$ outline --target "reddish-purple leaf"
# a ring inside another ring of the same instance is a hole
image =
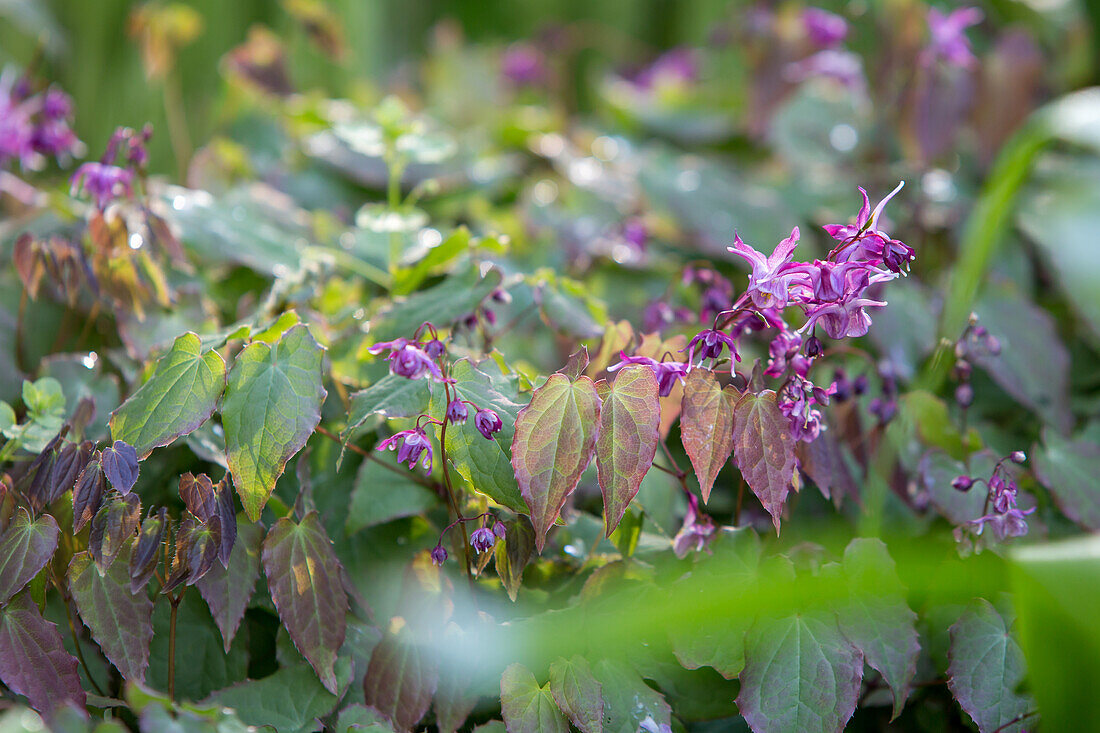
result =
[[[698,478],[704,503],[708,501],[715,479],[733,450],[734,430],[734,406],[739,395],[732,386],[723,390],[712,371],[699,368],[689,372],[684,386],[680,419],[682,442]]]
[[[549,666],[549,684],[552,695],[558,706],[582,733],[602,733],[604,709],[600,683],[594,676],[587,660],[580,656],[575,655],[569,659],[559,658]]]
[[[200,520],[204,521],[208,519],[215,513],[216,505],[216,498],[213,484],[209,476],[202,474],[196,476],[189,472],[180,477],[178,492],[188,510]]]
[[[42,504],[48,506],[73,487],[78,477],[88,463],[94,450],[94,444],[90,441],[85,441],[79,445],[72,443],[65,443],[59,452],[51,470],[48,483],[49,491]]]
[[[561,509],[593,457],[599,425],[600,401],[594,383],[584,376],[572,383],[563,374],[552,374],[544,385],[534,392],[530,404],[518,413],[512,448],[512,463],[522,496],[528,506],[534,527],[536,548],[541,554],[547,532],[559,515]]]
[[[783,618],[758,620],[745,638],[745,667],[740,676],[741,689],[737,702],[740,711],[755,733],[775,731],[797,731],[801,733],[840,733],[854,712],[863,675],[863,659],[858,649],[842,635],[832,615],[797,614]]]
[[[601,401],[600,427],[596,445],[596,462],[599,482],[603,496],[606,534],[610,536],[621,520],[627,507],[637,494],[642,480],[652,464],[659,440],[660,410],[657,381],[652,370],[639,366],[628,366],[618,373],[613,384],[609,385],[603,381],[596,384]]]
[[[849,589],[849,598],[836,609],[840,627],[845,637],[861,650],[867,663],[881,674],[893,693],[893,718],[899,714],[909,691],[909,685],[915,673],[920,646],[915,625],[917,617],[906,603],[904,589],[896,573],[895,565],[884,544],[879,539],[857,538],[850,542],[844,553],[843,570]]]
[[[59,531],[56,521],[49,515],[43,515],[33,521],[26,509],[20,508],[0,537],[0,605],[5,603],[35,577],[49,561],[57,547]]]
[[[948,686],[961,707],[977,725],[981,733],[1000,731],[1004,733],[1018,733],[1027,727],[1027,721],[1007,725],[1031,710],[1031,701],[1015,692],[1026,675],[1025,661],[1021,648],[1010,632],[1008,624],[991,604],[980,598],[950,629],[951,645],[949,655]]]
[[[73,512],[74,534],[80,531],[99,511],[106,486],[106,479],[99,460],[91,460],[84,468],[77,479],[73,492]]]
[[[549,685],[539,686],[533,674],[521,664],[516,663],[509,666],[504,672],[501,678],[501,709],[508,733],[568,733],[569,725],[556,703],[549,689]]]
[[[1088,530],[1100,532],[1100,493],[1097,489],[1096,478],[1100,473],[1100,444],[1083,439],[1065,439],[1054,430],[1043,428],[1043,450],[1033,449],[1033,465],[1037,478],[1050,492],[1055,502],[1066,516]]]
[[[131,547],[128,543],[106,574],[100,575],[88,553],[82,552],[73,556],[68,569],[68,583],[80,616],[107,657],[128,681],[142,683],[149,660],[149,649],[153,634],[152,620],[153,604],[146,592],[133,593],[130,588],[129,561]]]
[[[341,581],[342,569],[316,511],[309,513],[297,524],[287,517],[281,518],[269,531],[262,545],[262,561],[273,601],[280,617],[296,647],[311,664],[326,689],[337,695],[337,684],[334,668],[337,652],[343,643],[346,629],[347,597]]]
[[[495,568],[511,600],[516,600],[523,573],[534,551],[534,530],[529,518],[524,515],[517,515],[516,520],[506,522],[506,533],[504,541],[496,543],[495,552]]]
[[[167,509],[162,506],[155,515],[150,513],[143,522],[136,543],[130,556],[129,569],[131,592],[136,593],[142,589],[154,573],[160,557],[167,523]]]
[[[136,451],[132,445],[120,440],[115,440],[113,445],[102,450],[100,459],[105,475],[113,487],[122,494],[128,494],[133,488],[136,483],[139,473],[139,465]]]
[[[584,373],[589,363],[589,356],[586,346],[581,346],[577,351],[570,355],[565,366],[557,371],[572,381],[577,379],[580,375]]]
[[[383,714],[399,731],[410,731],[427,712],[438,685],[438,668],[428,649],[421,645],[399,616],[391,619],[391,629],[374,648],[364,681],[365,702]]]
[[[775,391],[767,390],[759,393],[746,392],[738,401],[735,409],[734,454],[736,462],[746,482],[772,517],[774,526],[779,534],[781,515],[793,480],[796,463],[793,441],[789,431],[789,421],[777,407]]]
[[[216,499],[215,514],[219,519],[221,532],[218,554],[223,567],[228,568],[231,555],[237,536],[238,523],[234,505],[233,493],[230,474],[227,472],[215,488],[215,495]]]
[[[77,671],[78,660],[66,651],[56,625],[43,619],[36,605],[27,593],[16,595],[6,606],[0,607],[0,680],[13,691],[27,697],[33,707],[43,713],[48,713],[66,703],[71,703],[82,709],[85,704],[85,697]]]
[[[263,526],[246,522],[240,526],[238,541],[234,544],[227,566],[223,568],[214,567],[196,582],[196,586],[209,607],[211,613],[222,635],[225,649],[227,654],[252,595],[260,570],[260,549],[263,539]]]
[[[101,573],[105,573],[113,562],[123,545],[140,527],[141,502],[135,494],[129,494],[117,498],[103,505],[92,520],[88,543],[88,549]]]

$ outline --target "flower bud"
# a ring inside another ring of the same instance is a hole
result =
[[[446,349],[442,341],[437,339],[433,339],[426,343],[423,350],[431,359],[437,359],[445,353]]]
[[[468,409],[465,403],[461,400],[456,398],[450,402],[447,408],[446,415],[447,421],[453,424],[461,424],[465,423],[468,417]]]
[[[474,422],[475,426],[486,439],[492,440],[494,434],[502,429],[503,424],[499,416],[491,409],[486,408],[478,411],[475,415]]]
[[[815,336],[811,336],[807,341],[805,351],[807,357],[814,358],[823,354],[823,346],[820,340]]]
[[[1021,465],[1025,463],[1027,459],[1026,454],[1022,451],[1018,450],[1011,453],[1009,457],[1012,462]]]
[[[953,488],[961,492],[965,492],[969,491],[973,484],[973,480],[968,476],[964,475],[960,475],[955,478],[951,484]]]
[[[502,521],[498,521],[493,525],[492,530],[495,536],[501,539],[505,539],[506,535],[506,528]]]
[[[492,530],[483,527],[476,530],[471,534],[470,539],[471,546],[475,549],[476,552],[481,553],[492,549],[495,543],[497,538]]]
[[[956,379],[961,380],[968,380],[972,372],[972,368],[970,362],[965,359],[961,358],[956,361],[954,369]]]
[[[963,383],[958,386],[955,391],[955,399],[957,404],[963,408],[967,408],[972,404],[974,397],[974,393],[973,389],[969,383]]]
[[[440,545],[433,548],[430,555],[433,564],[440,567],[446,560],[448,556],[447,550]]]

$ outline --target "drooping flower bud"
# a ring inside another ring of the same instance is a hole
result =
[[[488,528],[483,527],[476,530],[471,534],[470,539],[471,546],[475,549],[476,552],[481,553],[492,549],[495,543],[497,538],[493,531]]]
[[[492,530],[495,536],[501,539],[505,539],[506,535],[506,528],[502,521],[498,521],[493,525]]]
[[[955,391],[955,399],[958,405],[963,408],[967,408],[972,404],[974,397],[974,391],[969,383],[963,383],[958,386]]]
[[[1009,457],[1012,462],[1021,465],[1025,463],[1027,459],[1026,455],[1022,450],[1018,450],[1011,453]]]
[[[432,549],[430,554],[433,565],[440,566],[447,560],[448,556],[447,550],[441,546],[443,545],[437,545]]]
[[[964,475],[960,475],[955,478],[951,484],[953,488],[961,492],[965,492],[969,491],[973,484],[971,477]]]
[[[436,339],[432,339],[426,343],[423,350],[431,359],[437,359],[445,353],[446,349],[442,341]]]
[[[475,426],[486,439],[492,440],[494,434],[502,429],[503,424],[499,416],[492,410],[484,407],[475,414],[474,422]]]
[[[453,424],[461,424],[465,423],[468,417],[468,409],[465,403],[461,400],[456,398],[450,402],[447,408],[446,415],[447,421]]]
[[[821,355],[824,350],[821,341],[815,336],[811,336],[806,343],[806,357],[815,358]]]

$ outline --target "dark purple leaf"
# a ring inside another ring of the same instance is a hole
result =
[[[559,707],[582,733],[602,733],[604,709],[601,686],[594,676],[588,662],[583,657],[575,655],[569,659],[559,658],[551,663],[549,670],[549,686],[554,699]]]
[[[4,604],[17,593],[46,566],[57,548],[59,531],[56,521],[49,515],[43,515],[33,521],[26,508],[20,508],[0,538],[0,605]]]
[[[1010,632],[1008,624],[991,604],[980,598],[950,629],[951,645],[949,655],[948,686],[961,707],[977,725],[981,733],[1018,733],[1028,726],[1027,721],[1006,725],[1032,709],[1031,701],[1015,692],[1026,675],[1025,661],[1021,648]]]
[[[909,685],[915,673],[920,646],[915,625],[917,617],[906,603],[904,589],[896,573],[895,565],[884,544],[879,539],[859,538],[851,541],[844,553],[843,570],[849,589],[849,598],[836,609],[840,627],[845,637],[861,650],[867,663],[880,673],[893,692],[893,718],[899,714],[909,691]]]
[[[787,617],[758,620],[745,638],[745,667],[740,676],[741,691],[737,699],[738,707],[753,731],[797,731],[801,733],[837,733],[843,729],[855,710],[863,673],[863,659],[858,649],[842,635],[834,617],[802,613]]]
[[[178,489],[179,494],[188,510],[201,521],[205,521],[215,514],[216,508],[216,498],[214,488],[211,479],[206,474],[194,475],[189,472],[181,476]]]
[[[232,551],[236,540],[238,523],[234,505],[231,475],[227,472],[223,478],[215,487],[216,504],[215,511],[220,523],[220,531],[219,558],[224,568],[228,568]]]
[[[337,653],[344,640],[348,602],[341,580],[342,569],[316,512],[310,512],[297,524],[289,518],[281,518],[269,531],[263,543],[262,561],[273,601],[281,619],[296,647],[311,664],[326,689],[336,694],[337,685],[333,667]]]
[[[137,541],[130,556],[129,571],[131,592],[138,593],[145,585],[154,573],[161,555],[163,542],[167,523],[167,508],[161,507],[156,515],[150,514],[142,523]]]
[[[72,703],[83,710],[85,697],[77,671],[78,660],[66,651],[56,625],[44,619],[28,593],[16,595],[6,606],[0,607],[0,679],[15,693],[26,696],[32,706],[41,712],[47,713],[66,703]]]
[[[132,592],[130,588],[129,561],[131,556],[131,545],[127,544],[119,554],[119,562],[114,562],[106,574],[99,573],[89,555],[85,551],[74,555],[68,569],[69,586],[81,618],[107,657],[128,681],[140,683],[144,681],[145,672],[149,662],[149,649],[153,634],[152,620],[153,604],[146,592]]]
[[[39,454],[34,459],[29,466],[20,482],[23,493],[29,500],[33,508],[38,511],[50,503],[49,499],[52,492],[50,481],[58,454],[62,447],[64,435],[68,430],[68,426],[64,426],[61,432],[51,439]]]
[[[500,682],[502,715],[509,733],[569,733],[569,724],[557,706],[548,684],[541,687],[531,672],[521,664],[515,663],[505,669]]]
[[[739,395],[731,386],[723,390],[712,371],[700,368],[690,371],[684,386],[680,419],[682,442],[698,478],[704,503],[708,501],[715,479],[732,452],[734,436],[734,407]]]
[[[140,525],[141,504],[137,496],[132,493],[114,499],[103,505],[92,520],[88,543],[88,549],[101,573],[106,573],[124,544],[138,529]]]
[[[252,595],[260,572],[260,549],[263,539],[263,526],[247,522],[240,526],[239,536],[232,549],[228,563],[224,568],[214,567],[199,579],[195,584],[207,604],[223,638],[224,648],[228,652]]]
[[[735,409],[734,454],[736,462],[746,482],[771,516],[778,535],[784,505],[793,481],[796,462],[793,441],[789,431],[789,421],[777,407],[775,391],[766,390],[759,393],[746,392],[738,401]]]
[[[599,424],[600,401],[593,382],[585,376],[572,383],[563,374],[553,374],[542,387],[535,390],[530,403],[518,413],[512,447],[512,462],[521,493],[529,509],[535,532],[536,549],[541,553],[548,530],[557,519],[568,496],[572,493],[593,456]]]
[[[596,460],[599,484],[603,493],[606,536],[610,536],[621,520],[629,504],[638,493],[642,480],[652,464],[659,440],[660,406],[657,381],[651,369],[638,366],[628,366],[618,373],[612,385],[602,381],[597,384],[597,390],[602,402],[600,417],[600,429],[596,445]]]
[[[99,460],[92,460],[84,468],[78,478],[73,491],[73,508],[74,534],[79,532],[97,513],[100,509],[106,484],[106,479]]]
[[[427,712],[438,685],[438,670],[434,660],[425,646],[419,643],[407,626],[402,625],[397,630],[387,633],[373,651],[364,681],[365,702],[380,712],[400,731],[410,731]]]
[[[133,446],[125,442],[116,440],[113,445],[102,450],[100,459],[105,475],[113,487],[122,494],[129,494],[136,483],[139,472],[137,453]]]
[[[59,453],[51,471],[49,482],[50,493],[46,498],[45,505],[51,504],[59,498],[67,491],[74,488],[77,479],[90,460],[94,449],[94,444],[90,441],[85,441],[79,445],[72,443],[66,443]]]

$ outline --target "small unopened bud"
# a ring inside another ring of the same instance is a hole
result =
[[[956,361],[954,368],[956,379],[961,380],[965,380],[969,378],[972,372],[972,368],[970,362],[961,358]]]
[[[968,476],[964,475],[960,475],[953,480],[951,485],[955,489],[961,492],[965,492],[969,491],[973,484],[973,480]]]
[[[1023,451],[1017,450],[1010,454],[1009,458],[1012,462],[1016,464],[1021,465],[1025,463],[1027,459],[1026,455]]]
[[[493,525],[492,529],[495,536],[501,539],[505,539],[506,535],[506,528],[502,521],[498,521]]]
[[[426,343],[423,350],[430,358],[434,359],[438,358],[445,353],[445,346],[441,340],[433,339]]]
[[[438,545],[432,549],[430,556],[434,565],[441,566],[446,561],[448,554],[446,550],[440,545]]]
[[[868,377],[864,374],[859,374],[853,382],[853,389],[856,395],[862,395],[867,391],[868,385]]]
[[[971,312],[968,319],[968,324],[972,327],[977,325],[979,318],[976,312]]]
[[[806,343],[805,351],[807,357],[814,358],[820,356],[823,352],[823,346],[820,340],[815,336],[811,336]]]
[[[990,335],[985,338],[985,344],[986,348],[991,355],[995,356],[1001,354],[1001,345],[999,340],[994,336]]]
[[[956,388],[955,393],[955,400],[958,405],[963,408],[967,408],[972,404],[974,397],[974,391],[969,383],[963,383]]]

